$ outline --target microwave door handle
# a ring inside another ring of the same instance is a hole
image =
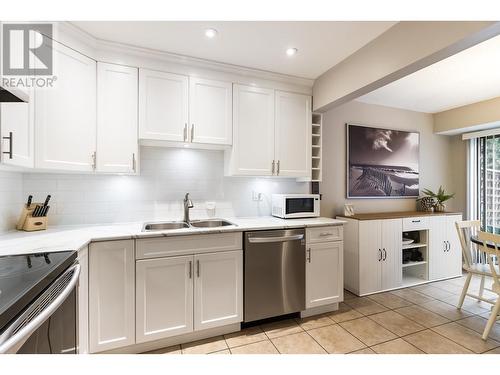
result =
[[[52,302],[20,330],[14,333],[15,330],[19,325],[29,314],[29,306],[21,316],[12,323],[0,337],[0,353],[13,354],[17,352],[28,339],[32,333],[36,331],[64,302],[77,284],[80,273],[80,264],[75,264],[66,271],[60,278],[63,277],[70,272],[74,272],[70,280],[66,286]]]
[[[299,240],[305,239],[304,238],[304,234],[299,234],[301,235],[284,236],[276,237],[249,237],[248,239],[249,243],[262,243],[283,242]]]

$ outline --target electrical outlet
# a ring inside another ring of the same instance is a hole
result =
[[[255,201],[262,201],[263,199],[262,193],[254,191],[252,191],[252,200]]]

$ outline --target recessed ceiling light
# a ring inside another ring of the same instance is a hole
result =
[[[210,28],[205,30],[205,35],[206,37],[211,39],[217,36],[217,30],[212,28]]]
[[[286,50],[286,54],[289,56],[294,56],[298,51],[298,49],[296,48],[289,48]]]

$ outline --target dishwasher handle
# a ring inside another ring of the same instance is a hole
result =
[[[301,240],[305,239],[304,238],[304,234],[300,234],[296,235],[287,236],[271,237],[248,237],[248,242],[251,243],[264,243],[283,242]]]

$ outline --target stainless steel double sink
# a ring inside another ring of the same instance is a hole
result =
[[[223,219],[209,219],[205,220],[194,220],[189,223],[182,221],[151,222],[144,224],[142,231],[145,232],[160,231],[181,229],[190,228],[213,228],[229,226],[235,226],[235,224]]]

